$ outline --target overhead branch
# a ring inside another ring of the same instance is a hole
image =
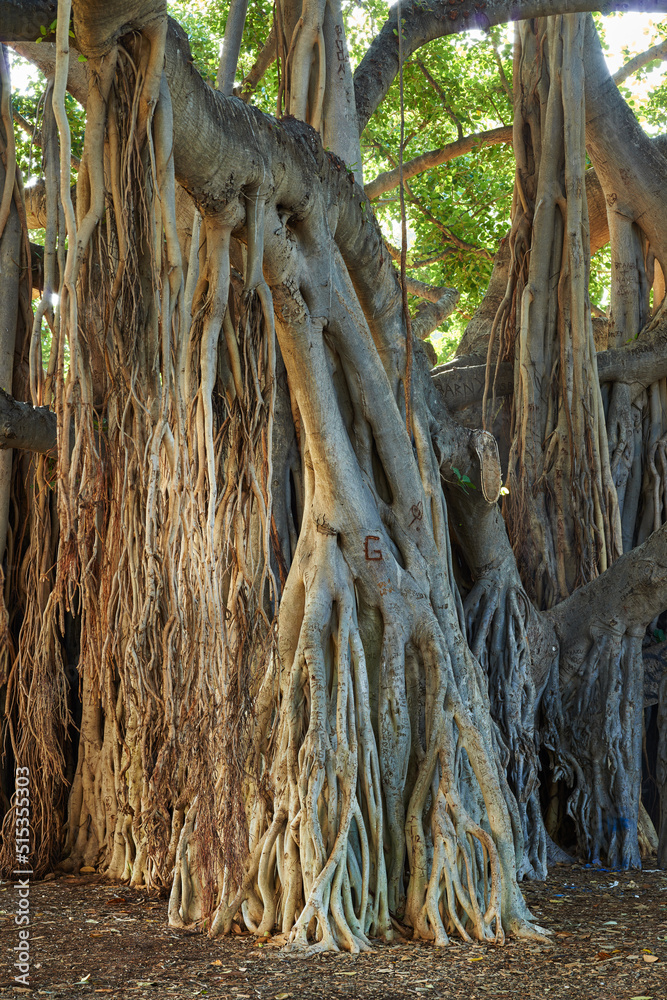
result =
[[[13,49],[20,55],[38,67],[46,77],[54,75],[56,50],[55,44],[48,42],[39,43],[32,41],[14,43],[10,41]],[[87,64],[72,58],[69,63],[67,89],[79,103],[85,106],[88,88],[87,77]],[[3,13],[5,4],[0,0],[0,33],[5,34],[5,26],[3,22]]]
[[[434,286],[408,276],[406,279],[409,294],[426,300],[432,303],[438,303],[445,296],[449,297],[455,305],[458,300],[459,294],[457,290],[453,288]]]
[[[518,20],[552,15],[559,10],[551,0],[475,0],[453,9],[445,0],[410,0],[402,7],[403,29],[403,52],[405,60],[423,45],[438,38],[474,28],[485,31],[491,26]],[[395,33],[395,16],[392,13],[371,44],[354,75],[355,96],[360,135],[364,130],[372,115],[386,95],[398,72],[398,39]],[[567,13],[627,10],[656,14],[667,12],[667,0],[567,0]]]
[[[617,86],[623,82],[630,76],[637,72],[651,62],[656,61],[662,61],[667,58],[667,38],[663,40],[641,53],[635,56],[623,65],[612,77]]]
[[[598,352],[596,356],[599,380],[601,384],[617,382],[648,387],[667,375],[667,322],[663,322],[647,334],[621,347]],[[481,401],[485,385],[486,363],[479,355],[462,355],[435,369],[431,373],[437,388],[450,409],[457,410]],[[495,393],[497,397],[511,395],[514,390],[513,366],[511,362],[501,362],[495,371]]]
[[[667,185],[667,160],[658,145],[647,136],[611,78],[592,17],[588,16],[586,24],[585,74],[586,148],[596,169],[609,209],[636,223],[645,234],[653,252],[662,265],[667,267],[667,207],[663,196]]]
[[[513,126],[504,126],[495,129],[466,136],[442,147],[422,154],[408,161],[403,164],[403,178],[407,180],[427,170],[440,165],[485,146],[512,142]],[[365,185],[366,194],[372,201],[397,186],[399,182],[399,172],[397,168],[382,173]]]
[[[514,102],[514,98],[513,89],[507,78],[503,64],[494,33],[491,33],[492,39],[492,48],[499,74],[502,87],[512,106]]]
[[[41,26],[52,24],[57,16],[57,0],[38,0],[38,2],[22,2],[22,0],[5,0],[0,7],[0,40],[4,42],[31,41],[41,37]]]

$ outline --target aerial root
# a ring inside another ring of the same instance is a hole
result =
[[[536,693],[531,670],[531,658],[526,629],[529,601],[518,580],[507,583],[505,568],[493,571],[478,580],[465,601],[466,629],[471,650],[485,670],[492,716],[499,727],[507,762],[507,776],[517,803],[523,832],[524,850],[519,866],[519,874],[542,879],[546,876],[546,833],[541,817],[538,795],[539,782],[534,727]]]

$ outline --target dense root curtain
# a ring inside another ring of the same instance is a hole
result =
[[[504,356],[515,362],[512,432],[505,516],[523,584],[539,610],[548,609],[606,570],[622,552],[622,527],[614,474],[610,461],[604,405],[597,376],[596,355],[588,294],[589,268],[588,217],[584,179],[585,157],[584,57],[586,18],[578,14],[520,23],[515,60],[515,152],[517,164],[510,243],[511,262],[507,290],[495,319],[489,353],[487,398],[493,395],[493,339],[499,337],[498,364]],[[641,730],[641,637],[613,617],[603,629],[593,628],[577,652],[577,662],[560,663],[560,680],[551,685],[550,716],[540,725],[555,774],[565,777],[570,787],[566,810],[574,820],[581,852],[593,860],[622,865],[640,863],[637,841]],[[550,832],[557,836],[558,822],[553,816]]]
[[[524,857],[523,820],[505,774],[503,735],[491,718],[486,674],[465,639],[465,615],[456,585],[441,474],[462,431],[437,404],[424,357],[416,348],[406,427],[406,336],[399,284],[362,190],[309,126],[289,119],[282,123],[201,87],[201,107],[223,112],[239,126],[220,138],[220,155],[197,161],[187,182],[201,213],[185,258],[176,229],[174,115],[164,65],[166,18],[146,4],[128,36],[84,3],[75,6],[75,28],[88,57],[89,87],[85,143],[75,213],[69,190],[70,137],[63,102],[69,54],[69,7],[59,12],[53,106],[60,137],[60,199],[64,221],[53,388],[58,430],[56,577],[41,622],[41,656],[60,642],[64,617],[76,618],[82,709],[77,767],[69,796],[65,863],[75,871],[85,862],[135,885],[171,882],[170,918],[175,924],[205,921],[215,934],[237,922],[260,934],[279,927],[294,950],[360,950],[372,936],[391,936],[393,917],[412,927],[416,937],[446,944],[450,936],[502,943],[506,934],[539,935],[518,889],[516,872]],[[63,684],[63,667],[55,655],[56,683]]]

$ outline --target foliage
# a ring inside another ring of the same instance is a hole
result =
[[[483,296],[499,241],[509,229],[514,162],[510,145],[486,146],[414,177],[406,186],[408,234],[408,273],[420,280],[440,286],[454,286],[462,293],[456,310],[431,336],[439,364],[453,356],[464,329]],[[411,95],[405,108],[405,161],[465,136],[512,123],[512,107],[497,65],[501,61],[507,82],[512,80],[513,27],[509,25],[440,39],[420,49],[405,65],[405,92]],[[214,85],[228,8],[213,0],[173,0],[168,9],[188,33],[195,65],[204,78]],[[365,181],[399,164],[400,108],[396,81],[362,136]],[[648,132],[667,132],[667,87],[661,65],[653,61],[620,86],[624,96]],[[347,0],[343,5],[351,64],[356,67],[390,10],[384,0],[366,0],[360,5]],[[249,4],[237,76],[238,83],[249,72],[268,35],[274,7],[264,0]],[[11,62],[20,81],[13,105],[26,120],[39,126],[44,80],[34,66],[14,54]],[[373,205],[388,242],[400,246],[400,215],[398,191],[393,189]],[[609,251],[606,247],[591,260],[591,302],[604,311],[609,301]],[[24,131],[16,127],[18,163],[25,176],[40,176],[40,155]],[[278,76],[275,62],[265,74],[251,101],[263,111],[275,114]],[[68,93],[66,103],[74,154],[80,157],[85,121],[84,110]],[[646,18],[646,48],[667,35],[667,27]],[[604,47],[611,53],[605,34],[623,15],[594,16]],[[636,53],[625,45],[620,63]]]

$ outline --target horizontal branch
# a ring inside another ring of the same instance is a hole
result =
[[[56,414],[47,407],[34,407],[29,403],[17,401],[0,387],[0,450],[13,449],[27,450],[42,454],[55,454],[57,447],[57,429]]]
[[[561,682],[574,672],[574,664],[582,664],[593,637],[604,631],[623,634],[627,631],[643,632],[648,622],[667,607],[667,523],[651,535],[644,543],[619,558],[608,570],[547,612],[545,616],[553,625],[561,645]]]
[[[470,135],[411,159],[403,164],[403,179],[408,180],[420,173],[485,146],[512,142],[513,130],[512,126],[504,126],[495,129]],[[382,173],[365,185],[366,195],[373,201],[399,184],[399,169],[396,168]]]
[[[598,376],[600,383],[619,382],[647,387],[667,376],[667,322],[663,322],[643,337],[621,347],[600,351],[597,355]],[[486,373],[486,364],[479,355],[462,355],[432,370],[432,377],[438,390],[451,410],[459,410],[482,400]],[[495,393],[497,397],[511,395],[514,390],[513,366],[511,362],[501,362],[495,373]]]
[[[432,377],[439,394],[450,410],[455,411],[463,409],[483,399],[486,374],[486,364],[481,362],[480,356],[460,356],[432,370]],[[495,390],[496,397],[513,395],[514,387],[513,365],[509,362],[503,362],[499,367]]]
[[[600,382],[621,382],[629,384],[637,384],[647,387],[667,376],[667,322],[662,322],[652,331],[638,339],[618,348],[612,348],[597,354],[598,373]]]
[[[55,72],[55,61],[56,49],[55,44],[48,42],[39,43],[32,41],[20,41],[11,45],[13,49],[24,58],[36,65],[45,76],[53,76]],[[78,102],[84,106],[87,98],[88,76],[87,64],[72,58],[69,63],[67,89]],[[4,3],[0,0],[0,33],[4,34],[4,26],[2,22]]]

